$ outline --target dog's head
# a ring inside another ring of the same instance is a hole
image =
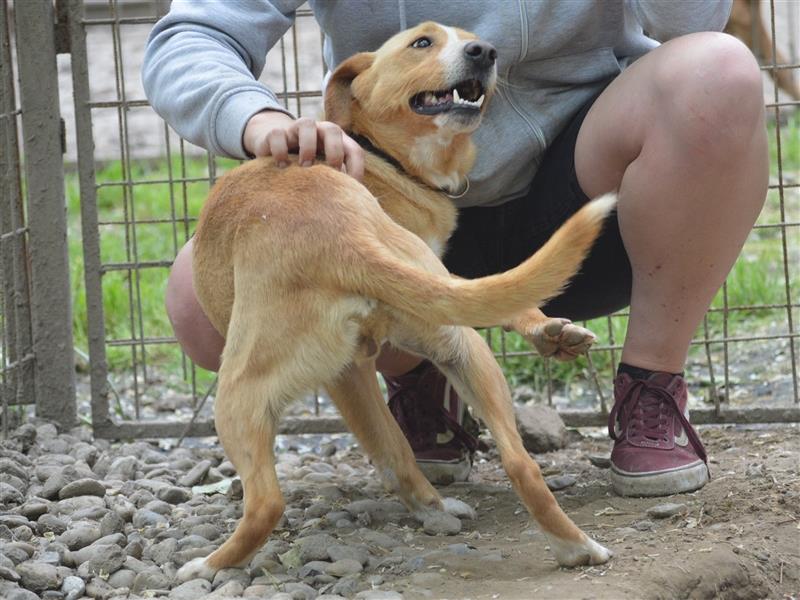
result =
[[[326,90],[325,101],[326,118],[339,124],[344,130],[366,136],[376,145],[401,163],[405,170],[433,186],[452,192],[462,189],[466,175],[474,160],[474,150],[469,136],[478,126],[496,83],[496,49],[467,31],[427,22],[391,37],[377,52],[356,54],[342,63],[334,72]]]

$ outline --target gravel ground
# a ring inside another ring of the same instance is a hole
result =
[[[175,571],[190,559],[210,553],[229,535],[241,514],[241,488],[230,465],[212,439],[188,449],[147,442],[115,444],[93,439],[84,427],[60,435],[53,425],[35,420],[20,427],[0,447],[0,597],[8,600],[166,597],[180,599],[243,597],[285,599],[367,598],[673,598],[794,598],[800,591],[800,439],[796,428],[708,428],[701,432],[709,450],[714,478],[701,492],[664,499],[622,499],[611,494],[606,470],[608,443],[601,432],[570,432],[568,448],[537,456],[562,505],[581,527],[617,553],[610,563],[596,567],[559,569],[510,487],[493,450],[480,454],[470,482],[442,488],[442,494],[465,501],[476,511],[476,518],[420,524],[394,497],[385,495],[374,471],[349,436],[281,439],[277,468],[288,508],[269,541],[245,569],[224,569],[213,579],[175,583]]]

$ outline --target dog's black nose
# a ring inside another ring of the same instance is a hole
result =
[[[494,64],[497,56],[497,51],[491,44],[481,41],[472,41],[465,45],[464,51],[467,59],[474,62],[482,67],[488,67]]]

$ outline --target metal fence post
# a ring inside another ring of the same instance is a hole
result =
[[[32,283],[32,324],[36,377],[37,415],[56,421],[65,429],[73,426],[76,419],[76,397],[72,329],[72,309],[67,240],[67,230],[58,81],[54,28],[53,3],[49,0],[22,0],[14,3],[22,120]]]

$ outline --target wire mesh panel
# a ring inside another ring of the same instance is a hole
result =
[[[97,435],[118,436],[205,434],[213,432],[209,398],[213,396],[214,375],[195,367],[179,350],[163,306],[168,269],[177,253],[193,233],[198,212],[214,179],[237,163],[213,156],[181,139],[150,110],[140,85],[140,67],[147,34],[167,8],[166,2],[70,1],[71,80],[62,81],[62,88],[72,88],[74,104],[63,108],[68,125],[68,161],[77,161],[77,170],[68,177],[71,226],[82,231],[82,248],[74,246],[73,280],[85,277],[86,293],[76,299],[76,344],[90,356],[92,417]],[[785,74],[798,85],[797,3],[763,6],[761,42],[768,42],[769,53],[759,53],[765,76],[772,153],[770,187],[765,209],[729,279],[713,303],[693,342],[687,369],[693,393],[693,419],[698,422],[725,421],[798,420],[797,332],[800,252],[800,121],[797,96],[777,87]],[[530,398],[555,405],[572,424],[600,424],[608,410],[613,365],[618,364],[627,322],[626,312],[588,323],[600,340],[588,356],[567,365],[537,358],[520,338],[494,329],[486,333],[520,399]],[[295,115],[319,116],[323,73],[320,31],[309,9],[298,10],[296,23],[269,54],[262,79]],[[343,427],[323,402],[312,400],[299,408],[295,416],[320,415],[312,427],[329,432]],[[288,420],[287,430],[299,431],[305,422]]]
[[[27,237],[22,192],[22,179],[19,142],[19,122],[20,112],[17,102],[12,55],[11,23],[7,2],[0,3],[0,199],[0,288],[0,397],[2,404],[2,434],[7,436],[11,412],[10,407],[14,405],[31,404],[35,403],[33,349],[31,326],[31,306],[28,280]]]

